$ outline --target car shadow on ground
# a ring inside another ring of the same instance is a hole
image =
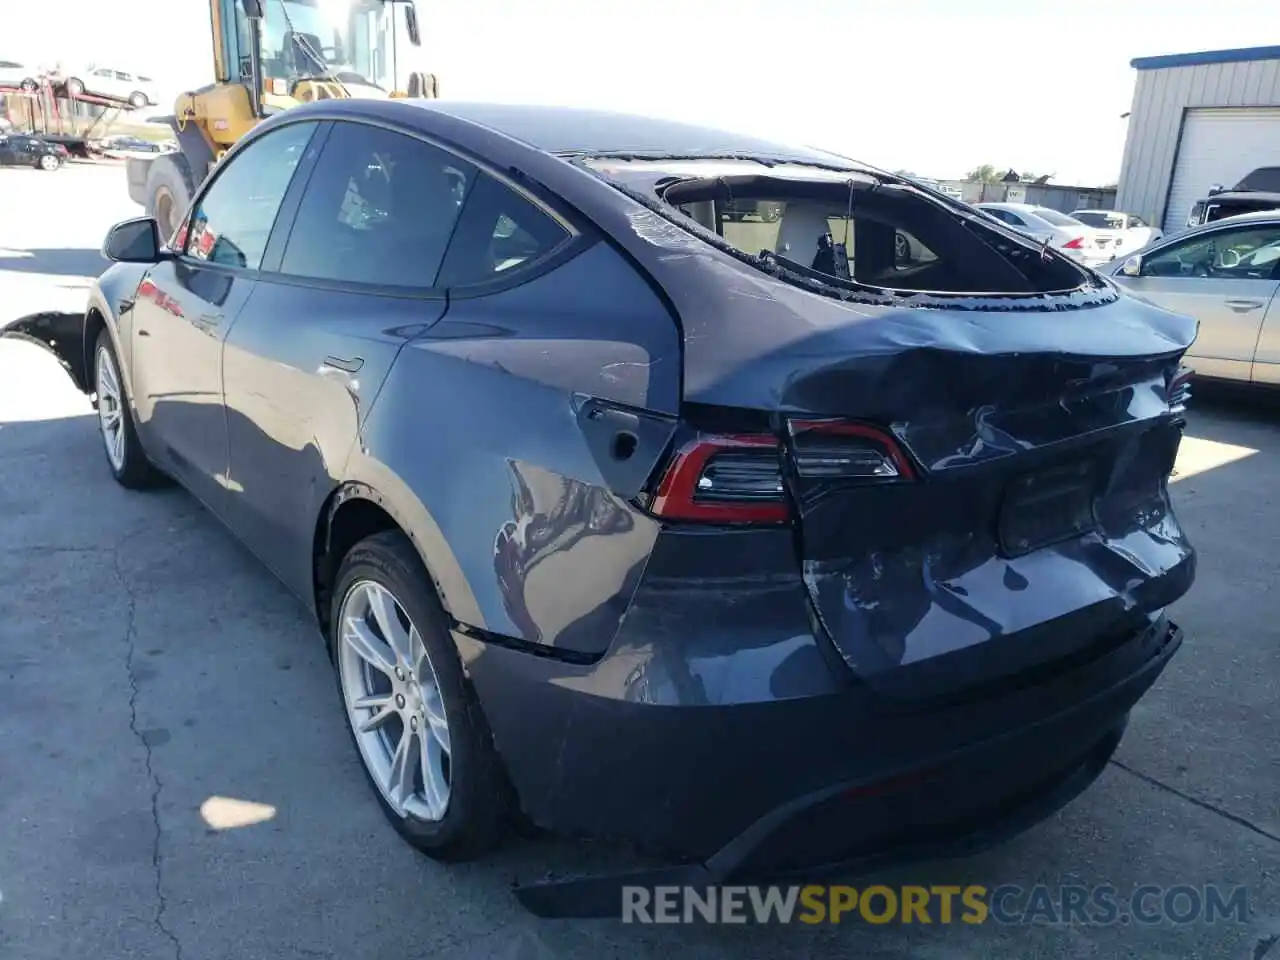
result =
[[[78,944],[108,943],[109,931],[83,918],[147,913],[160,890],[163,930],[171,939],[214,955],[236,955],[247,942],[273,956],[662,957],[738,958],[787,956],[889,958],[928,956],[1003,958],[1076,956],[1085,940],[1140,956],[1244,956],[1259,938],[1244,925],[1066,927],[957,923],[873,928],[855,920],[838,926],[653,926],[535,921],[514,904],[510,883],[628,869],[636,859],[615,846],[546,838],[517,839],[483,862],[445,867],[414,854],[383,821],[348,736],[329,658],[307,613],[194,499],[176,488],[131,494],[110,481],[92,415],[0,424],[0,579],[11,586],[0,600],[15,643],[0,648],[0,778],[15,786],[0,806],[25,825],[0,847],[35,896],[5,897],[11,935],[50,912],[80,917]],[[1251,617],[1267,617],[1267,605],[1248,589],[1232,595],[1232,634],[1219,629],[1217,591],[1232,589],[1234,562],[1222,557],[1221,531],[1248,539],[1249,517],[1214,518],[1246,490],[1273,490],[1274,459],[1256,453],[1188,477],[1174,491],[1203,556],[1201,584],[1179,607],[1194,638],[1137,712],[1121,752],[1126,770],[1113,769],[1065,810],[1016,840],[974,858],[899,868],[875,879],[888,884],[1054,883],[1065,877],[1129,889],[1141,884],[1244,883],[1278,909],[1277,879],[1261,866],[1274,856],[1275,844],[1210,808],[1250,818],[1237,798],[1280,796],[1280,786],[1255,745],[1268,742],[1265,715],[1229,711],[1205,691],[1244,691],[1248,704],[1270,675]],[[1254,449],[1278,435],[1273,424],[1193,413],[1190,434]],[[212,800],[256,813],[237,826],[210,814]],[[131,956],[170,956],[172,940],[139,941]],[[1275,556],[1257,555],[1250,578],[1276,577]],[[71,769],[85,769],[84,794],[64,787]],[[1188,697],[1199,697],[1197,710],[1183,715]]]
[[[95,249],[38,248],[34,249],[13,248],[0,245],[0,273],[16,273],[79,277],[98,277],[112,264]]]

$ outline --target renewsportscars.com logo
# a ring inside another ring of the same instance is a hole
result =
[[[846,885],[667,887],[626,886],[622,890],[622,920],[627,923],[775,923],[835,924],[846,922],[917,924],[1034,924],[1097,926],[1248,922],[1248,890],[1244,887],[1141,885],[1125,893],[1110,885],[1063,884],[1003,885],[990,888],[982,885],[871,885],[861,888]]]

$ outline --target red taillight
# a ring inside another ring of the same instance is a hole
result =
[[[1168,400],[1171,413],[1179,414],[1184,412],[1191,397],[1191,383],[1193,371],[1185,366],[1180,366],[1170,381],[1168,389]]]
[[[789,424],[797,473],[802,477],[870,481],[880,481],[914,478],[914,472],[910,462],[890,435],[879,429],[868,425],[835,420],[791,420]]]
[[[654,513],[668,519],[729,523],[785,523],[790,517],[783,489],[778,442],[772,435],[699,436],[677,451],[660,483],[652,505]]]
[[[1063,249],[1078,250],[1083,249],[1086,245],[1083,237],[1076,237],[1073,238],[1063,245]]]
[[[701,435],[680,447],[663,476],[650,507],[656,515],[667,519],[725,523],[786,523],[791,517],[783,482],[779,442],[774,435]],[[878,482],[913,479],[914,473],[910,463],[890,435],[873,427],[839,420],[796,420],[788,422],[795,472],[803,480]]]

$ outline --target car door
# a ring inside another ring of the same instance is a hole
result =
[[[1199,334],[1186,356],[1200,375],[1249,382],[1261,330],[1278,288],[1277,261],[1267,258],[1265,249],[1280,241],[1280,221],[1244,224],[1202,232],[1172,241],[1143,256],[1139,276],[1122,280],[1123,285],[1133,293],[1171,311],[1190,316],[1199,321]]]
[[[17,153],[14,144],[14,138],[8,136],[0,135],[0,166],[11,166],[17,164]]]
[[[474,166],[417,137],[347,120],[330,126],[305,186],[292,191],[284,210],[296,213],[277,263],[269,264],[226,339],[223,366],[230,463],[229,524],[288,585],[305,595],[311,588],[314,523],[323,502],[338,481],[368,411],[401,347],[443,317],[448,299],[434,284],[464,193],[475,174]]]
[[[224,161],[194,203],[174,241],[176,255],[151,268],[138,287],[130,324],[132,386],[140,437],[150,455],[216,512],[224,511],[227,486],[227,431],[222,399],[222,342],[251,293],[267,249],[273,226],[296,168],[303,159],[317,123],[286,125],[256,139]]]
[[[86,92],[106,97],[114,97],[116,93],[116,84],[113,71],[105,68],[97,68],[90,71],[90,75],[85,83]]]

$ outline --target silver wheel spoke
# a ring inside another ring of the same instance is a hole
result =
[[[368,591],[369,606],[382,636],[394,652],[396,662],[411,666],[412,654],[409,634],[401,623],[396,611],[397,605],[395,600],[387,590],[373,584]]]
[[[362,660],[381,672],[389,676],[393,675],[396,665],[396,655],[390,647],[377,637],[363,620],[349,617],[344,621],[342,639]]]
[[[393,697],[389,694],[383,695],[369,695],[361,698],[352,704],[354,709],[371,711],[370,715],[361,722],[359,728],[360,732],[370,732],[379,728],[390,718],[397,715],[397,711],[393,707]]]
[[[423,684],[423,705],[428,727],[433,739],[437,742],[446,755],[451,755],[451,746],[449,729],[441,697],[435,686]]]
[[[402,734],[394,752],[391,761],[388,789],[393,805],[401,811],[414,795],[414,778],[420,762],[419,757],[421,753],[418,735],[406,728]]]
[[[434,736],[423,738],[420,753],[421,772],[424,791],[424,799],[431,818],[435,820],[441,819],[446,812],[449,796],[449,785],[443,770],[443,748]]]

